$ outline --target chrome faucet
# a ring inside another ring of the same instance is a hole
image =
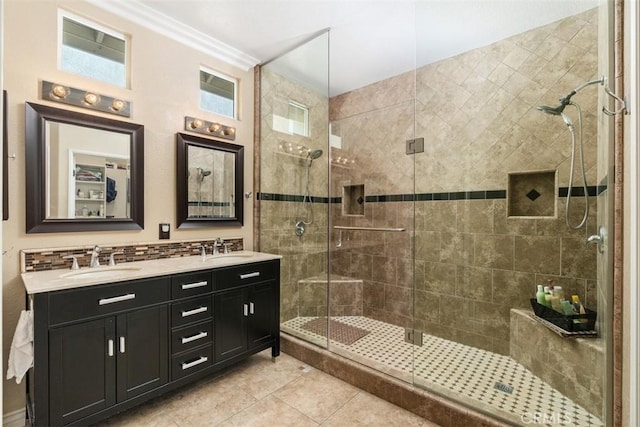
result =
[[[124,251],[115,251],[110,254],[109,265],[110,266],[116,266],[115,255],[124,255]]]
[[[212,250],[213,255],[221,254],[220,253],[218,248],[222,246],[224,242],[223,241],[219,236],[215,241],[213,245],[213,252]]]
[[[98,257],[100,253],[103,250],[97,245],[95,245],[92,251],[91,256],[90,264],[90,268],[95,268],[100,267],[99,259]]]

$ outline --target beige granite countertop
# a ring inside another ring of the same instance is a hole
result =
[[[186,272],[238,265],[271,260],[283,258],[279,255],[248,251],[239,251],[228,254],[214,255],[207,256],[205,260],[198,256],[181,257],[122,263],[115,266],[104,266],[96,268],[83,268],[79,270],[63,269],[22,273],[21,277],[27,293],[31,295],[39,293],[77,288],[87,286],[182,273]]]

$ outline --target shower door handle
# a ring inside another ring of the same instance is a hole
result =
[[[605,247],[604,247],[606,240],[606,230],[604,226],[600,226],[598,230],[598,234],[589,236],[586,240],[586,244],[596,244],[599,253],[605,253]]]

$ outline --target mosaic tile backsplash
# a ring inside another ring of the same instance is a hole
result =
[[[125,252],[115,256],[116,262],[120,263],[200,255],[201,245],[207,246],[207,252],[210,252],[215,239],[202,239],[204,240],[160,242],[114,245],[99,245],[102,250],[99,257],[100,265],[108,265],[110,255],[114,252]],[[27,272],[71,268],[72,262],[70,255],[76,256],[78,263],[80,267],[88,267],[91,257],[93,245],[88,246],[82,246],[59,248],[50,248],[23,250],[21,254],[21,272]],[[239,251],[244,249],[243,238],[223,239],[224,243],[232,243],[228,248],[232,251]]]

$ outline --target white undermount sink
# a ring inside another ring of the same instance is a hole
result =
[[[254,256],[254,254],[252,253],[247,253],[239,252],[233,253],[234,252],[226,254],[221,254],[209,256],[206,259],[206,261],[210,261],[223,260],[233,259],[250,258]]]
[[[132,266],[107,266],[105,267],[91,268],[76,270],[62,274],[59,278],[84,279],[89,279],[108,278],[117,277],[128,274],[134,271],[139,271],[142,267]]]

